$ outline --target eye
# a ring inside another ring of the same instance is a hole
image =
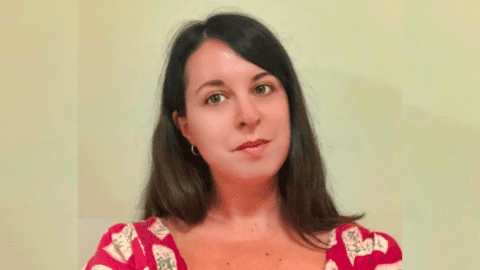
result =
[[[215,97],[225,96],[224,95],[220,93],[216,93],[208,97],[205,103],[208,104],[209,104],[209,100],[210,101],[215,101],[213,100],[217,99],[217,101],[218,101],[218,98],[214,98]],[[210,102],[212,104],[216,104],[220,102],[214,102]]]
[[[270,90],[270,92],[274,90],[271,90],[274,88],[270,85],[266,84],[261,84],[259,85],[255,88],[255,90],[258,89],[262,89],[269,88]]]
[[[220,103],[220,97],[226,97],[221,93],[215,93],[211,95],[206,99],[205,104],[210,104],[215,105]],[[273,91],[274,87],[268,84],[260,84],[255,87],[254,90],[255,91],[258,93],[257,89],[260,89],[260,92],[267,91],[264,89],[269,88],[269,93],[261,95],[268,95]],[[217,101],[219,102],[214,102]]]

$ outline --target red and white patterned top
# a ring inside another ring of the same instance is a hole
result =
[[[187,267],[176,246],[174,240],[165,226],[162,219],[156,217],[152,217],[144,221],[125,224],[117,224],[109,228],[102,238],[95,254],[81,270],[186,270]],[[384,233],[371,231],[359,225],[353,224],[345,224],[335,229],[330,232],[329,249],[326,254],[326,265],[324,270],[402,270],[402,252],[397,242],[389,235]]]

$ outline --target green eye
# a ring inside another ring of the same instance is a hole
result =
[[[268,84],[259,84],[261,85],[257,85],[254,89],[254,93],[255,92],[262,94],[260,95],[269,95],[274,89],[274,87]],[[206,99],[205,104],[210,104],[215,105],[220,103],[221,99],[220,97],[223,96],[223,97],[225,96],[221,93],[215,93],[211,95]],[[266,88],[269,88],[269,90],[267,94],[260,93],[261,92],[267,91]],[[261,88],[260,92],[256,91]]]
[[[216,93],[212,95],[206,100],[207,105],[209,102],[209,101],[213,101],[214,99],[214,97],[224,96],[222,95],[224,94]],[[211,104],[215,104],[219,102],[214,102]]]
[[[270,88],[271,92],[272,90],[272,86],[265,84],[260,84],[262,85],[258,85],[255,89],[261,89],[266,87]]]

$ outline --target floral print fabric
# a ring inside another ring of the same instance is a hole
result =
[[[96,252],[82,270],[186,270],[187,267],[162,219],[156,217],[152,217],[142,222],[123,224],[117,224],[111,227],[102,237]],[[371,231],[357,224],[345,224],[331,231],[329,239],[329,249],[326,254],[326,265],[324,270],[402,270],[402,252],[397,242],[389,235],[384,233]]]
[[[371,270],[402,270],[402,252],[397,242],[389,235],[385,233],[371,231],[357,224],[345,224],[335,229],[331,232],[330,247],[326,255],[326,265],[325,270],[348,270],[352,269]]]

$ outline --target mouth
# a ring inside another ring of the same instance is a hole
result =
[[[249,148],[253,148],[258,146],[261,145],[268,143],[269,141],[262,139],[261,139],[254,141],[250,141],[243,144],[236,148],[237,151],[244,150],[242,149]]]

